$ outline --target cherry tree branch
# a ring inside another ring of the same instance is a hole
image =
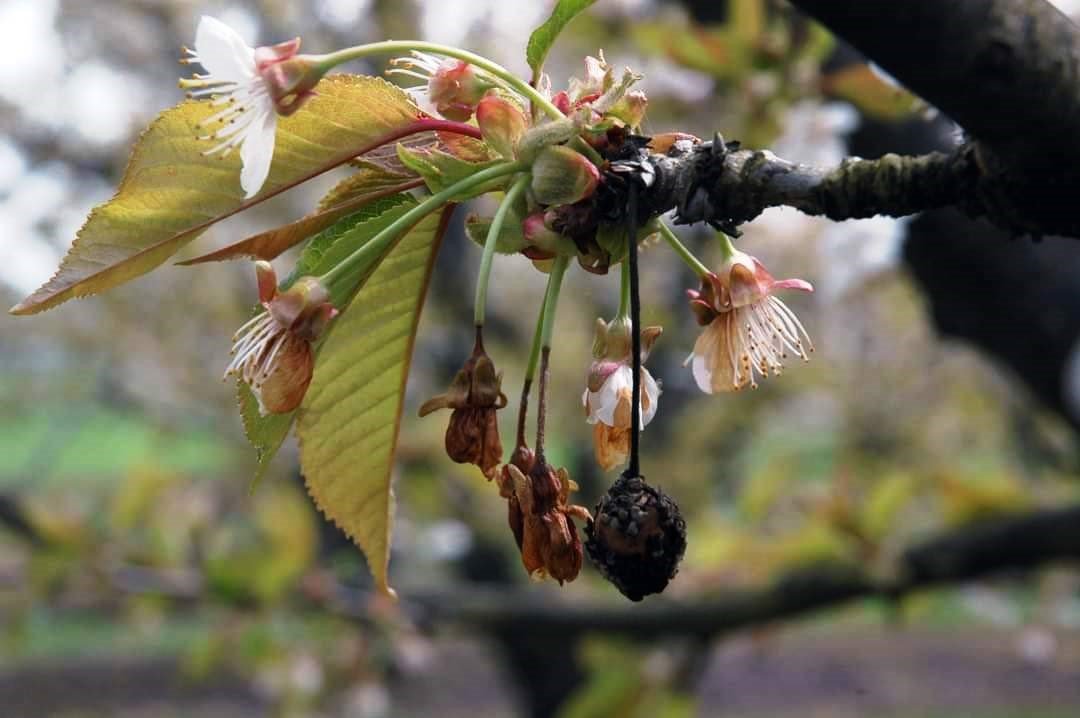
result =
[[[871,160],[850,157],[835,167],[822,168],[790,162],[766,150],[741,149],[737,143],[726,143],[719,136],[710,142],[677,144],[663,156],[642,150],[636,157],[613,162],[608,176],[619,178],[635,172],[649,185],[642,199],[642,217],[657,215],[675,209],[678,223],[707,222],[734,235],[739,225],[753,219],[770,206],[792,206],[807,214],[821,216],[838,221],[884,215],[899,217],[953,205],[972,217],[985,217],[1014,234],[1056,234],[1080,236],[1080,212],[1064,212],[1061,204],[1074,205],[1073,199],[1047,197],[1020,212],[1018,202],[1025,202],[1029,186],[1021,174],[987,169],[977,145],[966,142],[948,153],[937,152],[913,156],[890,154]],[[613,204],[625,206],[619,199]]]
[[[793,0],[793,4],[813,16],[962,126],[974,140],[967,146],[978,169],[978,184],[960,204],[971,215],[985,214],[998,225],[1014,233],[1080,235],[1075,208],[1075,188],[1080,180],[1080,29],[1046,0],[905,0],[901,2],[866,2],[862,0]]]

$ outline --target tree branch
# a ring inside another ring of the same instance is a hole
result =
[[[686,603],[660,599],[633,605],[553,599],[549,592],[521,589],[492,589],[459,585],[445,590],[401,589],[402,606],[417,622],[458,624],[493,632],[509,632],[515,635],[558,635],[566,639],[589,632],[615,633],[642,640],[665,636],[715,636],[795,617],[867,597],[893,598],[942,584],[968,581],[1010,570],[1029,570],[1054,561],[1080,562],[1080,505],[992,519],[960,528],[905,551],[893,578],[877,578],[859,565],[837,562],[822,563],[792,570],[763,589],[744,589]],[[199,572],[118,566],[104,572],[117,595],[156,595],[189,607],[219,599],[243,607],[243,602],[226,595],[211,595]],[[372,590],[348,588],[326,578],[305,581],[298,596],[305,607],[368,623]]]
[[[766,150],[744,150],[719,138],[690,148],[684,145],[665,155],[644,155],[634,161],[616,161],[613,170],[618,173],[625,168],[653,175],[645,211],[651,215],[677,209],[679,223],[709,222],[734,234],[736,226],[757,217],[767,207],[789,205],[809,214],[837,220],[871,217],[877,214],[903,216],[927,209],[966,203],[978,186],[978,172],[970,152],[963,147],[950,154],[938,153],[909,157],[889,154],[877,160],[848,159],[836,167],[827,169],[792,163]]]
[[[682,635],[713,637],[744,628],[758,626],[867,597],[893,598],[944,583],[969,581],[1007,570],[1031,569],[1052,561],[1080,561],[1080,505],[989,520],[959,529],[911,548],[902,555],[895,579],[877,579],[858,565],[827,563],[794,570],[764,589],[732,591],[722,596],[686,603],[661,600],[630,606],[552,600],[550,594],[531,591],[515,592],[473,589],[428,593],[405,593],[405,603],[423,620],[452,622],[490,630],[512,630],[519,635],[541,633],[568,635],[592,632],[618,633],[637,639]],[[365,604],[361,593],[341,601],[353,610]]]
[[[867,2],[863,0],[792,0],[794,4],[819,20],[899,79],[902,83],[953,118],[978,141],[971,146],[985,186],[978,203],[995,223],[1013,232],[1080,235],[1075,218],[1075,189],[1080,173],[1080,29],[1045,0],[905,0],[901,2]]]

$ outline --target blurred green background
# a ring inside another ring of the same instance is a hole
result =
[[[221,382],[231,336],[253,302],[252,270],[242,263],[163,268],[118,290],[28,319],[0,316],[0,710],[3,716],[629,716],[1075,716],[1080,708],[1080,574],[1060,567],[890,600],[866,600],[795,622],[763,626],[724,636],[649,638],[589,631],[538,636],[528,626],[498,625],[430,603],[533,592],[572,603],[626,610],[621,597],[588,566],[573,585],[528,585],[497,492],[474,468],[452,464],[441,451],[445,417],[414,418],[418,403],[443,389],[471,348],[471,295],[479,253],[456,223],[444,246],[420,330],[400,443],[392,581],[403,598],[397,605],[372,596],[361,554],[316,514],[302,487],[294,447],[288,444],[261,485],[251,484],[254,456],[243,437],[232,387]],[[887,576],[904,547],[974,521],[1078,500],[1075,429],[1037,404],[1016,379],[974,349],[936,336],[923,297],[899,261],[906,222],[881,218],[835,225],[782,208],[748,225],[738,246],[762,258],[774,275],[806,277],[818,291],[790,299],[818,347],[813,359],[745,394],[700,396],[682,363],[697,334],[683,295],[694,278],[664,247],[649,248],[642,258],[644,321],[666,328],[649,365],[664,387],[658,415],[643,436],[643,472],[679,500],[689,523],[689,553],[665,599],[697,602],[762,587],[793,569],[841,560]],[[546,3],[350,0],[195,2],[184,0],[0,0],[7,60],[0,69],[0,300],[11,305],[47,278],[89,209],[111,196],[136,133],[161,109],[179,101],[177,58],[201,14],[214,14],[260,45],[300,35],[312,53],[384,38],[418,38],[466,46],[525,74],[524,41],[549,10]],[[650,101],[646,130],[723,134],[794,160],[828,165],[846,156],[845,135],[863,123],[920,123],[933,113],[862,64],[824,70],[837,47],[828,33],[778,2],[735,0],[712,23],[679,2],[601,0],[564,33],[548,64],[557,88],[601,47],[610,63],[643,72]],[[581,502],[592,505],[614,477],[596,469],[580,403],[595,318],[615,313],[618,279],[571,270],[560,309],[553,363],[549,455],[581,484]],[[545,278],[522,257],[498,259],[490,292],[488,347],[515,402]],[[190,255],[295,218],[307,212],[336,177],[324,177],[214,228],[191,248]],[[719,258],[708,231],[686,230],[684,239],[706,260]],[[513,412],[503,412],[504,444],[511,435]],[[356,65],[349,70],[377,74],[383,67]]]

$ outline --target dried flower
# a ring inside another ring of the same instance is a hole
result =
[[[239,145],[242,162],[241,186],[249,199],[257,194],[268,177],[274,149],[277,115],[287,116],[295,112],[312,93],[324,73],[309,58],[297,54],[300,46],[300,38],[269,47],[250,48],[234,30],[212,17],[203,16],[197,28],[194,50],[185,49],[189,56],[180,61],[185,64],[199,63],[208,73],[180,80],[180,86],[190,90],[189,97],[210,98],[213,105],[224,105],[223,109],[200,123],[202,127],[221,126],[202,139],[216,139],[219,144],[203,153],[208,155],[221,152],[224,157]]]
[[[748,254],[735,250],[719,271],[703,277],[701,291],[689,290],[690,303],[700,325],[705,327],[695,344],[694,351],[687,359],[699,388],[706,393],[736,391],[746,386],[757,387],[756,374],[764,377],[782,372],[784,360],[790,351],[806,361],[813,348],[806,330],[793,312],[772,293],[778,289],[792,289],[810,292],[813,286],[801,279],[775,280],[760,261]]]
[[[414,50],[409,57],[395,58],[389,63],[396,66],[387,73],[416,78],[425,82],[424,90],[428,99],[439,114],[450,120],[463,122],[469,120],[487,91],[496,86],[492,81],[478,72],[474,66],[464,61],[451,58],[444,59]]]
[[[495,476],[496,469],[502,458],[502,447],[499,435],[496,411],[506,406],[507,398],[501,391],[502,374],[496,371],[493,363],[484,350],[479,326],[473,353],[455,376],[447,392],[432,398],[420,406],[419,415],[422,417],[439,409],[448,408],[453,409],[445,438],[445,446],[448,456],[457,463],[475,463],[489,480]]]
[[[632,384],[633,376],[630,325],[628,321],[618,319],[608,324],[598,318],[594,348],[594,360],[590,367],[586,388],[582,397],[588,423],[593,425],[594,454],[598,463],[604,470],[610,470],[624,463],[629,456],[632,421]],[[660,386],[643,365],[641,371],[641,390],[640,425],[642,429],[651,421],[657,411]],[[662,332],[662,327],[647,327],[642,330],[642,362],[646,359],[654,343]]]
[[[298,407],[312,379],[314,363],[313,343],[323,332],[337,312],[329,302],[327,290],[314,277],[302,277],[283,293],[278,291],[275,271],[269,263],[261,261],[256,263],[259,298],[264,310],[240,328],[233,337],[232,358],[224,376],[235,375],[250,386],[256,396],[262,415],[286,413]]]
[[[499,477],[500,494],[508,499],[509,522],[520,550],[523,564],[531,577],[540,581],[549,576],[562,583],[576,579],[583,561],[582,543],[572,518],[591,521],[591,516],[586,508],[568,503],[570,492],[578,488],[563,467],[555,471],[540,457],[535,457],[525,448],[523,452],[515,451],[515,461],[502,467]]]

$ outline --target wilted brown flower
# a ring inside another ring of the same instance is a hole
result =
[[[453,409],[445,439],[447,455],[457,463],[475,463],[489,480],[493,478],[497,467],[502,459],[502,446],[499,436],[496,411],[506,406],[507,398],[501,391],[501,373],[496,372],[493,362],[484,350],[479,327],[473,353],[453,379],[447,392],[428,400],[421,406],[418,414],[422,417],[439,409],[448,408]]]
[[[259,299],[265,310],[241,327],[233,337],[232,358],[225,375],[236,375],[250,386],[259,403],[262,415],[286,413],[298,407],[312,379],[314,364],[313,342],[320,336],[337,312],[329,302],[327,290],[314,277],[301,277],[285,292],[278,292],[275,271],[268,262],[256,262]]]
[[[534,458],[531,451],[518,449],[515,453],[514,462],[504,465],[499,475],[500,494],[508,499],[509,523],[517,541],[524,566],[532,578],[541,580],[549,576],[561,583],[574,580],[580,571],[583,559],[583,547],[577,528],[571,519],[575,517],[590,522],[591,516],[585,507],[568,504],[569,493],[578,488],[563,467],[555,471],[541,458]]]

